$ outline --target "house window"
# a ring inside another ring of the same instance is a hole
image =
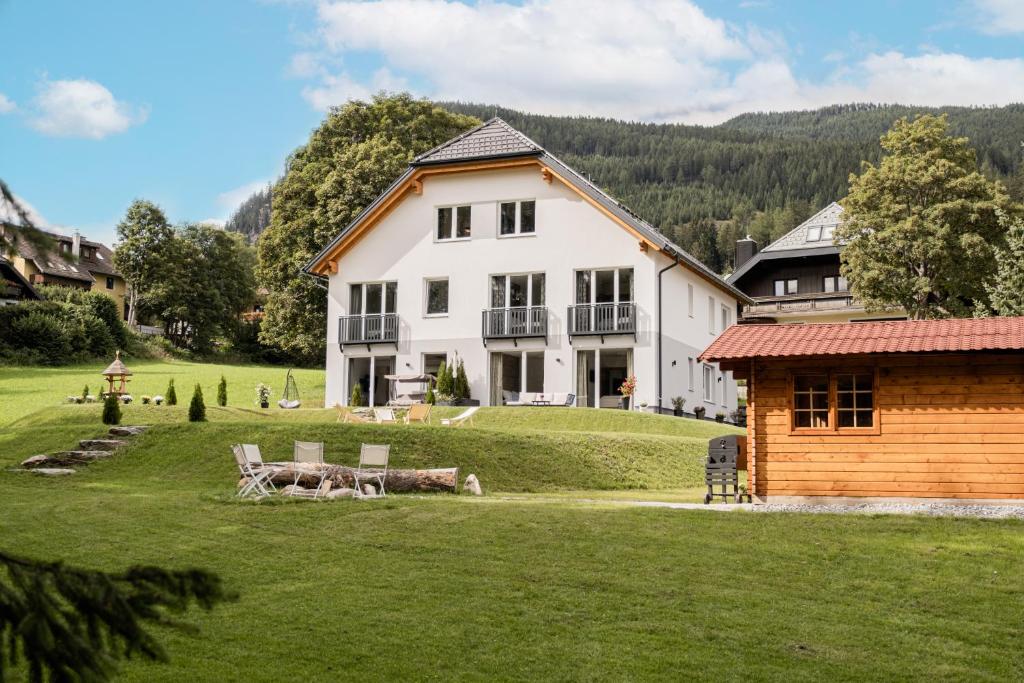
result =
[[[544,273],[528,273],[513,275],[495,275],[491,277],[491,307],[495,309],[512,308],[541,307],[545,305],[545,285],[546,279]]]
[[[106,287],[109,291],[110,290],[114,289],[114,278],[111,276],[107,276],[106,279]]]
[[[688,358],[688,390],[692,392],[694,389],[694,359],[692,358]]]
[[[703,365],[703,400],[706,402],[714,403],[715,391],[715,377],[714,368],[710,365]]]
[[[429,279],[426,282],[426,304],[425,308],[427,316],[447,316],[449,308],[449,281],[446,277],[445,278]]]
[[[687,284],[688,317],[694,317],[694,288],[692,284]]]
[[[798,292],[798,281],[795,279],[782,279],[774,281],[774,296],[780,296],[795,294]]]
[[[874,394],[873,379],[872,374],[837,374],[835,380],[836,388],[837,422],[838,428],[864,428],[873,426],[874,418],[874,407],[873,398]]]
[[[829,293],[840,292],[844,292],[848,291],[848,284],[845,277],[836,275],[838,276],[828,276],[823,278],[823,292]]]
[[[723,305],[721,309],[721,328],[723,332],[730,327],[732,323],[731,312],[728,306]]]
[[[467,239],[471,238],[471,209],[469,205],[453,207],[441,207],[437,209],[437,223],[436,240],[441,241]]]
[[[793,411],[794,415],[793,424],[795,428],[827,429],[829,425],[830,408],[829,401],[829,377],[825,375],[799,375],[794,377],[793,384]]]
[[[70,243],[61,241],[59,245],[60,252],[65,253],[70,253],[72,246]]]
[[[576,304],[628,303],[633,301],[633,268],[623,268],[621,269],[593,270],[580,270],[576,272]]]
[[[359,283],[350,285],[350,298],[349,315],[371,315],[392,314],[396,312],[397,294],[397,282],[379,282],[377,283]]]
[[[708,332],[711,334],[715,334],[715,301],[714,297],[708,296]]]
[[[875,376],[871,371],[863,372],[853,372],[798,374],[792,376],[792,427],[794,431],[805,429],[824,431],[837,431],[877,429],[877,416],[875,412]]]
[[[811,242],[816,242],[821,240],[822,234],[822,226],[818,225],[816,226],[809,226],[807,229],[806,241]]]
[[[525,200],[521,201],[501,202],[499,209],[499,236],[510,236],[520,234],[533,234],[535,230],[535,200]]]
[[[447,353],[425,353],[422,357],[422,372],[436,377],[439,371],[441,364],[447,362]]]

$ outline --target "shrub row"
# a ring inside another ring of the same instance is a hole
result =
[[[113,300],[100,292],[82,292],[75,300],[30,302],[8,307],[0,307],[0,359],[26,364],[61,365],[92,357],[112,355],[115,350],[124,347],[127,340],[127,332],[117,313],[117,306]]]

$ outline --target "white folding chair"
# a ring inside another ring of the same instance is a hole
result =
[[[238,497],[245,497],[254,493],[258,497],[271,495],[271,491],[277,491],[271,480],[274,471],[264,466],[258,446],[251,444],[236,444],[231,447],[241,475],[247,480],[238,493]]]
[[[469,408],[453,418],[443,419],[441,421],[441,425],[446,426],[459,426],[471,423],[475,414],[479,410],[479,406],[475,406]]]
[[[319,476],[319,481],[313,495],[314,498],[318,497],[323,487],[327,472],[324,467],[323,452],[324,443],[320,442],[310,442],[294,441],[295,479],[294,483],[297,488],[301,474],[306,474],[314,477]],[[314,472],[300,471],[299,464],[313,464],[321,466]]]
[[[381,424],[389,423],[393,424],[397,422],[393,408],[375,408],[374,413],[376,421]]]
[[[378,496],[382,497],[386,495],[384,482],[386,478],[389,458],[390,445],[383,445],[361,444],[359,465],[353,473],[355,497],[364,497],[362,486],[363,482],[371,483],[375,482],[379,488]]]

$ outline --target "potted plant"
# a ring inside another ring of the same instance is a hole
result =
[[[637,383],[636,377],[631,375],[625,379],[619,389],[620,393],[622,396],[622,405],[624,410],[629,410],[632,396],[635,394]]]
[[[715,421],[719,423],[723,423],[725,419],[726,416],[724,412],[718,411],[715,416]]]
[[[694,411],[695,418],[699,420],[703,420],[706,412],[706,408],[702,406],[697,406]]]
[[[257,401],[261,408],[265,409],[269,407],[269,403],[271,394],[271,387],[263,383],[259,383],[256,387],[256,391]]]
[[[673,409],[673,415],[680,418],[683,414],[683,407],[685,403],[685,399],[679,395],[675,397],[671,398]]]

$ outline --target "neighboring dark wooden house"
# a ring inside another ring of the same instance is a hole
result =
[[[28,300],[40,300],[39,296],[31,284],[14,266],[9,260],[0,256],[0,302],[0,306],[16,304]]]
[[[741,322],[843,322],[857,320],[904,319],[902,315],[871,315],[851,295],[846,280],[840,273],[840,247],[834,243],[833,232],[840,221],[843,208],[834,202],[759,252],[757,242],[748,237],[736,244],[736,269],[727,281],[754,299],[753,303],[742,306]]]
[[[810,325],[733,325],[700,356],[700,362],[715,363],[748,383],[748,478],[750,489],[761,501],[804,496],[977,499],[1024,499],[1024,317],[1004,318],[871,322]]]

